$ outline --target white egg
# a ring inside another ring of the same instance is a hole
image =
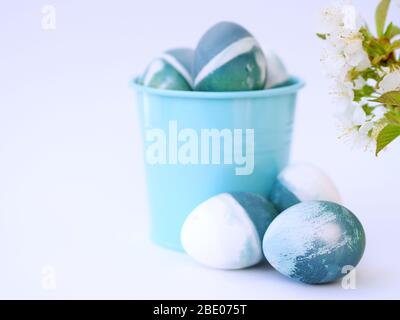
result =
[[[182,245],[186,252],[195,260],[200,263],[210,267],[222,269],[240,269],[252,266],[258,263],[263,259],[262,248],[262,238],[267,228],[278,213],[269,202],[263,197],[257,194],[243,193],[226,193],[211,198],[201,204],[189,215],[182,228],[181,235],[181,239]]]

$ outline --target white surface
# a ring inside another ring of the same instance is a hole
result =
[[[321,72],[319,63],[320,41],[315,37],[317,9],[328,1],[264,0],[234,1],[140,1],[103,2],[70,0],[52,2],[57,11],[57,29],[44,32],[41,27],[43,1],[1,2],[0,10],[0,297],[47,298],[342,298],[400,298],[399,242],[399,142],[378,159],[371,154],[352,149],[337,138],[338,134],[332,116],[335,110],[328,95],[329,86]],[[367,250],[358,270],[357,290],[346,291],[338,284],[323,286],[307,286],[294,283],[268,268],[260,267],[243,271],[227,272],[205,269],[183,255],[160,249],[150,244],[147,239],[148,223],[140,140],[133,93],[128,86],[129,79],[143,70],[146,64],[165,49],[182,45],[194,45],[204,31],[215,22],[225,19],[237,21],[250,29],[262,45],[279,53],[292,73],[303,76],[308,85],[299,98],[293,149],[293,160],[314,162],[334,178],[348,207],[355,212],[363,223],[367,233]],[[374,2],[357,0],[357,4],[372,22]],[[55,282],[48,277],[53,273]]]

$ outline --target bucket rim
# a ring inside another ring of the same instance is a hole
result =
[[[158,89],[144,86],[138,82],[139,76],[130,81],[130,85],[136,90],[134,91],[146,93],[152,95],[169,97],[180,98],[210,99],[242,99],[263,98],[277,96],[283,96],[297,93],[301,89],[306,85],[304,80],[296,76],[291,76],[288,81],[290,84],[279,87],[261,90],[243,91],[219,92],[192,91],[172,90]]]

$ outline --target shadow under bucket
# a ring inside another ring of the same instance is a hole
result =
[[[133,86],[137,94],[145,157],[145,164],[151,220],[151,237],[155,243],[174,250],[183,251],[180,241],[181,227],[189,213],[202,202],[215,195],[226,192],[253,192],[268,196],[273,182],[280,170],[286,166],[289,158],[297,93],[304,85],[303,81],[293,76],[285,86],[273,89],[241,92],[199,92],[162,90],[145,87],[134,81]]]

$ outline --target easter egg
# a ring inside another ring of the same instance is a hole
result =
[[[363,254],[365,247],[365,235],[362,225],[353,213],[339,204],[323,201],[311,201],[298,204],[281,213],[269,226],[263,240],[263,251],[269,263],[278,271],[284,275],[299,281],[310,284],[318,284],[331,282],[345,275],[348,271],[357,266]]]
[[[224,193],[206,200],[193,210],[184,223],[181,232],[181,242],[184,249],[193,259],[200,263],[210,267],[222,269],[240,269],[252,266],[258,263],[263,259],[262,248],[262,238],[268,226],[276,216],[277,212],[271,204],[265,198],[258,194],[242,193]]]
[[[167,51],[159,57],[152,61],[142,76],[142,84],[149,87],[161,89],[174,90],[192,90],[192,81],[193,83],[191,72],[193,60],[194,52],[192,49],[182,48],[178,48]]]
[[[310,164],[295,164],[287,167],[279,174],[273,185],[269,198],[277,210],[280,212],[300,202],[314,200],[323,200],[341,203],[341,199],[336,187],[332,181],[322,170],[315,166]]]
[[[267,69],[267,75],[266,88],[272,88],[282,86],[289,81],[290,77],[284,64],[277,54],[270,51],[266,53]]]
[[[195,51],[194,62],[194,88],[198,91],[235,91],[260,90],[265,88],[267,70],[265,57],[263,52],[255,38],[245,29],[239,25],[231,22],[221,22],[209,29],[200,40]]]

